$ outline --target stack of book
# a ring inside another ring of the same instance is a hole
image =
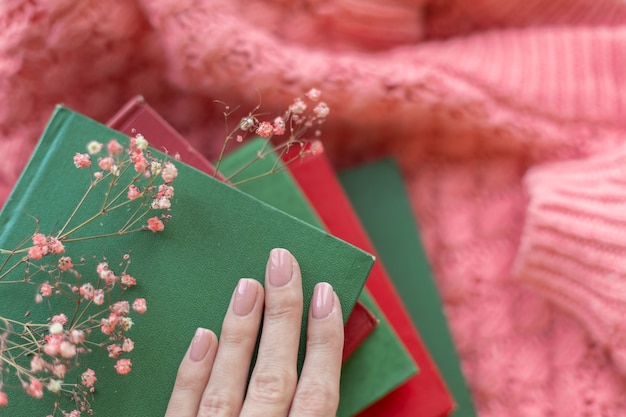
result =
[[[16,246],[29,236],[23,231],[32,229],[33,218],[37,218],[39,230],[49,232],[59,227],[57,217],[68,211],[84,191],[77,179],[62,180],[64,162],[85,147],[86,141],[116,138],[122,143],[138,132],[148,139],[155,152],[166,149],[170,155],[179,154],[175,214],[157,242],[151,234],[125,235],[113,242],[95,241],[80,249],[117,256],[125,245],[132,246],[133,267],[152,278],[138,292],[151,301],[151,312],[141,317],[134,340],[144,348],[136,358],[132,376],[97,392],[99,399],[94,404],[94,415],[163,416],[176,369],[196,326],[210,327],[219,333],[231,292],[240,276],[262,278],[266,257],[272,247],[286,247],[297,257],[303,272],[305,298],[310,299],[316,275],[332,284],[341,300],[345,326],[345,341],[338,417],[365,416],[469,417],[476,415],[426,257],[397,165],[388,158],[337,173],[323,154],[288,164],[289,155],[265,154],[263,158],[256,158],[267,142],[261,139],[248,140],[220,160],[219,172],[139,96],[125,106],[105,126],[63,107],[57,108],[30,161],[0,215],[0,248]],[[21,311],[27,293],[9,286],[0,286],[3,308]],[[15,393],[11,416],[45,415],[45,404],[37,413],[26,395]],[[268,234],[268,224],[281,224]],[[45,316],[45,309],[28,314]],[[148,379],[155,389],[144,387]]]

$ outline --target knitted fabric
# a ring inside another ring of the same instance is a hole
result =
[[[0,17],[0,200],[5,199],[57,101],[104,122],[134,94],[140,94],[207,156],[214,156],[224,134],[221,109],[213,104],[214,98],[251,110],[261,99],[264,112],[279,112],[310,87],[319,87],[332,112],[324,127],[323,143],[338,167],[385,155],[395,155],[401,163],[423,237],[469,383],[481,417],[518,416],[626,416],[623,334],[618,319],[626,293],[622,255],[626,237],[620,230],[625,218],[619,214],[621,189],[615,169],[598,167],[586,180],[575,174],[596,163],[619,153],[626,134],[626,3],[620,0],[507,0],[313,0],[309,1],[181,0],[61,0],[53,2],[5,1]],[[571,159],[569,167],[541,170],[541,164]],[[536,174],[529,175],[526,190],[523,178],[531,167]],[[575,221],[581,211],[590,223]],[[590,226],[600,224],[607,234]]]

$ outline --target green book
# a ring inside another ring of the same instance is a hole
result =
[[[458,355],[455,349],[443,310],[438,292],[434,282],[406,193],[404,183],[396,164],[391,160],[384,160],[341,172],[339,178],[354,208],[367,231],[377,252],[385,266],[404,304],[455,400],[456,407],[452,415],[458,417],[471,417],[476,415],[471,396],[462,372]]]
[[[417,372],[415,364],[369,293],[365,289],[359,298],[381,321],[374,330],[361,344],[343,366],[340,390],[340,402],[337,417],[346,417],[353,416],[396,388]],[[323,225],[287,169],[238,186],[241,190],[254,196],[319,228]],[[226,157],[220,166],[220,170],[226,177],[254,158],[264,141],[258,138],[248,143]],[[259,160],[232,180],[236,182],[268,172],[277,162],[277,155],[270,154]]]
[[[173,161],[178,170],[170,219],[163,231],[158,233],[147,231],[100,239],[66,242],[64,255],[73,257],[75,264],[82,256],[81,274],[95,273],[96,264],[105,256],[111,266],[117,268],[124,254],[130,253],[131,257],[128,273],[136,277],[138,282],[127,294],[147,299],[148,310],[144,315],[133,314],[134,325],[127,333],[135,342],[135,350],[123,355],[132,360],[132,371],[127,375],[117,375],[112,367],[115,363],[103,349],[96,349],[80,359],[79,373],[87,367],[95,370],[98,379],[92,405],[95,416],[118,416],[151,417],[164,415],[179,364],[198,326],[210,328],[218,334],[234,288],[241,277],[251,277],[262,281],[269,252],[274,247],[288,248],[299,261],[302,272],[306,312],[315,284],[320,281],[329,281],[340,297],[345,321],[358,297],[373,263],[372,256],[314,227],[180,162]],[[88,169],[77,171],[72,161],[76,152],[85,152],[87,142],[94,140],[106,143],[113,138],[126,145],[130,138],[63,107],[57,107],[34,153],[0,215],[0,248],[11,250],[21,245],[28,247],[38,219],[38,231],[50,236],[59,230],[88,187],[91,175]],[[23,266],[11,270],[12,257],[0,274],[4,274],[0,287],[0,315],[42,323],[62,311],[70,317],[74,303],[59,301],[53,296],[36,305],[34,300],[41,281],[54,279],[51,275],[39,274],[35,266],[29,267],[32,285],[10,284],[6,282],[23,280],[26,271]],[[3,415],[30,417],[51,414],[54,395],[46,391],[42,400],[27,397],[17,379],[7,375],[5,364],[2,369],[3,390],[9,395],[9,406],[1,410]],[[126,218],[110,212],[71,237],[89,236],[120,230]],[[89,196],[76,216],[80,218],[82,212],[96,213],[102,205],[102,199]],[[103,196],[108,186],[104,183],[95,187],[92,195]],[[70,383],[79,380],[79,374],[67,374],[63,380]],[[304,358],[304,340],[300,341],[299,369]],[[126,184],[119,189],[113,188],[109,194],[126,193]],[[120,175],[133,177],[132,168]],[[68,412],[74,408],[62,403]],[[0,266],[6,256],[0,254]],[[151,155],[162,155],[153,149]]]

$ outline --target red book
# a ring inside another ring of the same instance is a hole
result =
[[[402,302],[381,263],[377,260],[371,272],[366,285],[403,343],[420,368],[420,372],[398,388],[360,413],[357,417],[379,417],[383,416],[404,417],[446,417],[454,410],[454,402],[438,370],[429,355]],[[376,256],[374,248],[352,207],[329,162],[324,155],[293,163],[288,166],[293,176],[327,228],[330,233]]]
[[[178,153],[184,162],[210,175],[215,175],[214,166],[152,108],[146,102],[142,96],[138,96],[132,99],[107,122],[108,126],[129,135],[140,133],[148,139],[152,147],[167,152],[171,155]],[[378,322],[373,313],[362,304],[358,300],[344,328],[345,337],[343,355],[343,360],[347,359],[358,346],[374,329]],[[224,179],[219,174],[218,178]]]

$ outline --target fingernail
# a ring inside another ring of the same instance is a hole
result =
[[[255,304],[258,290],[258,286],[254,283],[252,279],[240,279],[235,292],[233,304],[233,309],[234,313],[240,316],[245,316],[251,312]]]
[[[280,287],[286,285],[291,280],[292,274],[292,256],[286,249],[276,248],[271,251],[270,255],[268,276],[270,284],[275,287]]]
[[[210,347],[211,341],[210,335],[210,331],[206,329],[202,328],[198,328],[196,331],[193,339],[191,345],[189,356],[192,361],[197,362],[201,361],[206,355]]]
[[[327,283],[323,282],[317,284],[314,289],[314,292],[312,302],[312,314],[313,318],[317,319],[321,319],[327,317],[331,312],[333,308],[334,302],[334,292],[332,286]]]

